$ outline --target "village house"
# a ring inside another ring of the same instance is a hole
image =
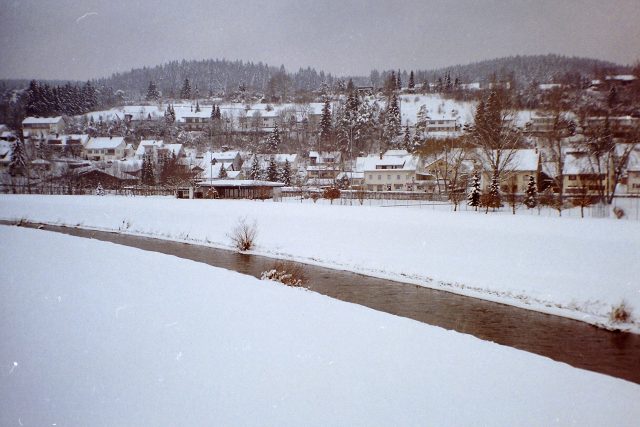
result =
[[[137,160],[149,159],[155,165],[161,166],[170,159],[173,158],[181,162],[185,155],[182,144],[165,144],[163,140],[142,140],[135,152],[134,158]]]
[[[629,157],[627,171],[627,194],[635,195],[640,196],[640,148],[636,148],[636,149],[632,151]]]
[[[503,169],[500,178],[500,191],[506,194],[524,194],[526,190],[531,176],[537,181],[540,173],[540,155],[538,149],[516,149],[512,150],[506,150],[501,154],[505,160],[502,165]],[[489,192],[493,177],[493,171],[486,159],[482,159],[483,169],[481,176],[481,186],[485,192]]]
[[[336,178],[341,169],[341,153],[337,152],[323,152],[311,151],[309,154],[309,163],[306,169],[307,175],[306,174],[307,185],[316,186],[330,186],[335,184]]]
[[[466,184],[469,177],[475,168],[475,162],[468,159],[465,151],[458,148],[453,149],[441,152],[436,155],[421,158],[416,174],[416,182],[417,190],[421,191],[442,193],[454,190],[463,192],[466,191]]]
[[[409,155],[405,150],[391,150],[383,154],[365,157],[361,160],[363,171],[363,185],[366,190],[379,192],[390,191],[418,191],[416,183],[416,172],[418,161],[418,156]]]
[[[88,160],[101,161],[115,161],[123,158],[126,145],[123,137],[98,137],[94,138],[90,138],[85,147],[85,150]]]
[[[605,192],[610,190],[610,177],[607,177],[607,167],[603,159],[600,165],[586,153],[574,151],[569,152],[565,155],[563,172],[563,186],[565,195],[569,196],[581,196],[583,195],[598,196]]]
[[[211,120],[210,115],[211,115],[210,111],[205,111],[193,112],[189,111],[191,112],[184,113],[182,117],[183,117],[184,124],[183,126],[185,130],[190,131],[203,131],[207,129],[209,124]]]
[[[32,140],[44,140],[48,135],[62,134],[66,125],[64,119],[60,116],[55,117],[27,117],[22,122],[23,136]]]
[[[209,152],[193,157],[189,157],[189,170],[196,180],[203,183],[220,179],[235,180],[246,178],[241,169],[242,163],[242,159],[239,151],[229,151],[227,152]],[[227,177],[220,177],[223,167]]]
[[[61,135],[57,134],[55,135],[49,135],[44,142],[45,147],[58,154],[78,157],[82,155],[89,140],[89,135],[85,134]]]

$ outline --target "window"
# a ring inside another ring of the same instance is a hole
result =
[[[379,173],[378,176],[378,180],[379,180],[383,179],[380,177],[382,177]]]
[[[576,180],[577,177],[575,176],[570,176],[568,177],[570,181],[572,181]]]
[[[397,180],[400,180],[401,179],[401,175],[397,175]]]
[[[373,180],[373,175],[371,174],[369,174],[369,180]]]
[[[390,174],[387,174],[386,179],[388,181],[390,181],[392,179]]]
[[[403,186],[402,184],[394,184],[394,190],[402,190]]]

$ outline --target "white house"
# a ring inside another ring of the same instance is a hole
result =
[[[375,191],[379,192],[388,191],[417,191],[416,180],[416,171],[419,157],[407,154],[405,150],[392,150],[384,154],[377,156],[374,155],[358,159],[357,162],[358,167],[362,167],[363,173],[363,186],[369,191]]]
[[[90,138],[85,147],[85,151],[88,159],[98,161],[114,161],[116,160],[123,159],[126,145],[123,137],[98,137],[94,138]]]
[[[636,148],[636,149],[632,151],[629,157],[627,171],[627,194],[640,195],[640,148]]]
[[[499,165],[501,169],[500,182],[500,191],[507,193],[521,194],[526,191],[531,175],[537,180],[540,172],[540,155],[537,149],[516,149],[512,150],[505,150],[500,154],[503,159]],[[486,158],[481,158],[483,169],[481,180],[481,185],[484,191],[488,192],[492,183],[493,173],[491,166]],[[497,159],[497,152],[494,152],[493,159]]]
[[[337,176],[340,171],[341,153],[337,152],[323,152],[311,151],[309,154],[309,163],[306,169],[307,173],[307,184],[315,186],[329,186],[334,184]]]
[[[29,138],[33,140],[42,140],[52,134],[61,134],[64,132],[65,122],[61,116],[55,117],[28,117],[24,119],[22,123],[23,135],[25,138]]]

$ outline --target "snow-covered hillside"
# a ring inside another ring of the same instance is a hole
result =
[[[634,426],[640,417],[640,385],[571,367],[539,356],[332,299],[316,294],[166,255],[54,233],[1,226],[0,256],[5,262],[0,270],[0,342],[0,424],[5,426],[54,425],[163,426],[190,425],[519,425],[600,425]]]

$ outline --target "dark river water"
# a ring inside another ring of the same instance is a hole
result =
[[[302,264],[308,282],[306,286],[311,290],[337,299],[362,305],[381,311],[467,334],[486,340],[538,354],[581,368],[625,379],[640,384],[640,335],[609,331],[578,321],[418,286],[374,278],[358,274]],[[275,263],[274,259],[196,245],[166,241],[157,239],[53,226],[42,226],[46,230],[61,232],[76,236],[92,238],[147,250],[168,254],[259,277],[263,271],[271,269]]]

